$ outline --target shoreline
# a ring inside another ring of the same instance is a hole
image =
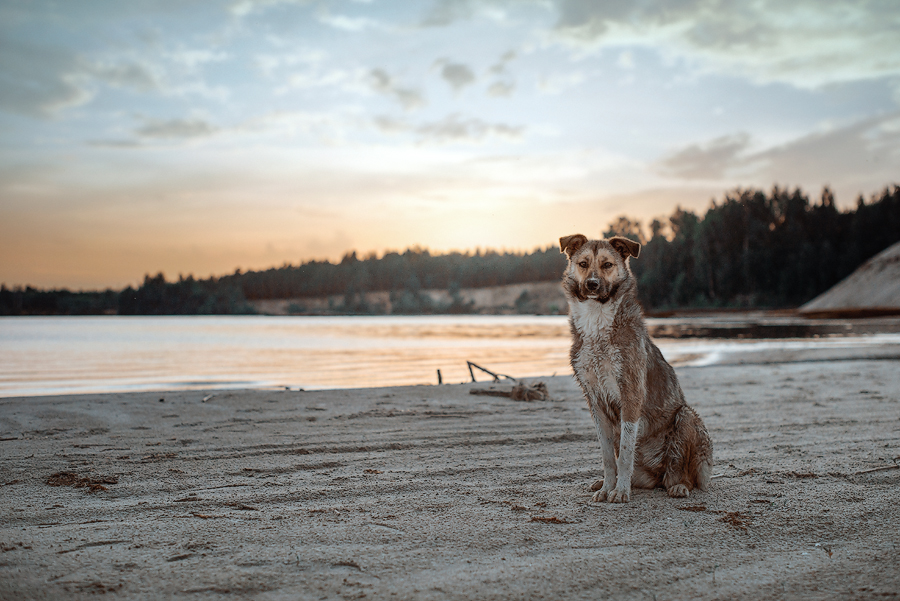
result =
[[[599,592],[617,598],[864,598],[900,590],[900,562],[894,540],[900,515],[895,493],[900,482],[899,358],[882,359],[872,349],[796,362],[804,356],[768,356],[769,362],[676,368],[688,401],[704,419],[715,445],[714,479],[710,491],[672,500],[661,490],[636,490],[630,503],[618,506],[590,503],[590,484],[601,474],[600,453],[586,405],[570,376],[545,377],[553,401],[527,403],[468,394],[472,384],[307,391],[226,390],[203,402],[209,392],[189,391],[0,399],[0,597],[25,599],[86,598],[104,592],[108,598],[274,599],[421,598],[425,599],[596,598]]]
[[[566,317],[528,316],[304,318],[255,316],[250,318],[186,317],[127,318],[120,322],[104,318],[43,318],[32,321],[7,322],[0,338],[0,398],[116,392],[163,392],[169,390],[299,389],[314,390],[437,383],[437,369],[445,382],[468,382],[467,360],[515,377],[531,377],[544,373],[571,373],[568,356],[570,344]],[[825,322],[816,327],[831,329],[800,338],[771,338],[741,337],[742,329],[797,331],[792,320],[782,317],[745,314],[741,316],[647,320],[651,333],[668,329],[675,337],[655,338],[668,361],[674,365],[692,366],[772,361],[831,359],[850,353],[869,357],[864,348],[881,344],[883,356],[900,356],[900,319]],[[695,338],[677,332],[714,334],[713,329],[729,333],[728,337]]]

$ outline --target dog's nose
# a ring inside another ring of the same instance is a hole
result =
[[[599,280],[594,279],[590,279],[586,281],[586,286],[589,291],[595,291],[600,288],[600,284]]]

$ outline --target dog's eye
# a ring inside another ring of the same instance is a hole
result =
[[[579,261],[579,266],[583,268],[587,268],[588,266],[588,262],[586,261],[581,261],[580,263]]]
[[[605,262],[602,266],[603,269],[608,269],[612,267],[614,265],[610,262]]]

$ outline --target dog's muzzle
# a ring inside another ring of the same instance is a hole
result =
[[[595,293],[599,291],[601,283],[599,279],[594,278],[590,278],[585,281],[585,286],[586,290],[590,293]]]

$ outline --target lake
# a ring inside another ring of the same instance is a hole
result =
[[[442,316],[388,316],[282,317],[264,316],[16,317],[0,318],[0,397],[127,391],[284,387],[309,389],[365,387],[437,383],[437,369],[441,370],[445,384],[469,381],[468,360],[493,371],[518,377],[572,374],[568,362],[569,335],[566,316]],[[826,341],[753,341],[663,340],[657,341],[667,359],[674,364],[711,365],[736,351],[822,344]],[[490,377],[475,371],[480,382]]]

